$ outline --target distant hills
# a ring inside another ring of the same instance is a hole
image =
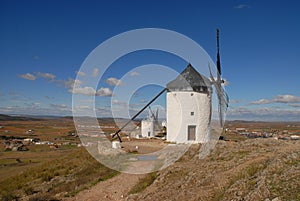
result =
[[[0,121],[40,121],[48,119],[62,119],[73,120],[73,116],[63,116],[37,115],[12,115],[0,114]],[[123,121],[128,121],[128,119],[118,118],[104,117],[106,118],[97,118],[97,119],[102,121],[103,122]],[[92,117],[82,116],[84,117],[80,117],[80,119],[93,119],[93,117]],[[138,118],[137,120],[139,120]]]
[[[42,119],[30,117],[20,116],[12,116],[8,115],[0,114],[0,121],[39,121]]]
[[[73,117],[71,116],[66,116],[62,117],[60,116],[42,115],[12,115],[0,114],[0,121],[40,121],[50,119],[57,119],[61,118],[66,119],[71,119],[72,121]]]
[[[48,119],[64,119],[73,120],[73,116],[61,116],[41,115],[12,115],[0,114],[0,121],[40,121]],[[236,124],[263,123],[273,123],[270,121],[259,121],[241,120],[228,120],[227,119],[226,124],[232,124],[230,123]],[[101,120],[101,123],[114,122],[114,121],[123,122],[127,121],[130,119],[120,118],[105,117],[101,118],[99,117],[96,119]],[[89,119],[93,119],[93,117],[89,117],[85,116],[86,117],[81,117],[79,118]],[[140,121],[143,119],[141,118],[136,118],[135,121]],[[284,121],[280,122],[272,122],[274,123],[284,123],[282,122],[288,123]],[[297,123],[295,122],[289,122],[292,123]],[[299,120],[298,123],[300,123]]]

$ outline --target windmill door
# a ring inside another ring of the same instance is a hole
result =
[[[194,125],[189,125],[188,128],[188,141],[195,141],[196,139],[196,126]]]

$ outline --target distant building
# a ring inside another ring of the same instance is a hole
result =
[[[142,137],[154,137],[154,121],[152,120],[142,120],[141,125],[141,129]]]
[[[141,123],[141,131],[142,137],[149,137],[147,138],[155,137],[156,134],[161,131],[161,127],[163,127],[159,124],[158,117],[158,110],[157,108],[155,115],[154,113],[151,109],[150,107],[149,109],[149,113],[147,119],[142,120]]]
[[[247,132],[247,129],[245,128],[236,128],[236,131],[239,132]]]
[[[33,139],[31,138],[26,138],[22,140],[25,142],[33,142]]]

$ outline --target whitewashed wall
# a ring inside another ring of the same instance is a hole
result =
[[[142,120],[141,125],[141,129],[142,137],[149,137],[154,137],[154,122],[150,120]],[[150,132],[150,136],[148,134],[148,132]]]
[[[167,141],[181,143],[206,143],[209,139],[209,129],[211,117],[211,96],[203,93],[191,92],[179,92],[168,92],[167,95]],[[196,125],[196,141],[188,141],[188,125]],[[192,117],[191,112],[195,112]]]

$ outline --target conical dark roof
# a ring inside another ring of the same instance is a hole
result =
[[[193,91],[203,93],[210,93],[211,91],[211,83],[209,79],[197,72],[191,64],[188,64],[187,66],[178,77],[167,84],[167,87],[168,91]]]

